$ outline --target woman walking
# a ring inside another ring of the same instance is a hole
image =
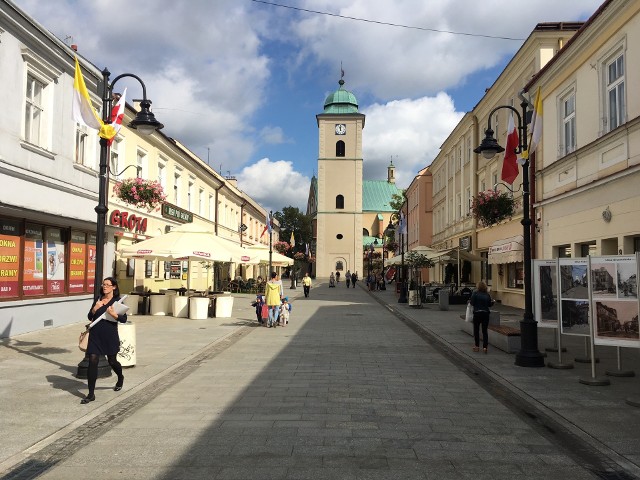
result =
[[[269,328],[277,326],[283,295],[283,290],[282,283],[278,280],[276,272],[272,272],[270,281],[267,282],[265,286],[265,304],[267,305],[269,313],[267,325]]]
[[[120,342],[118,332],[118,322],[126,323],[128,315],[124,314],[119,315],[112,305],[121,298],[116,278],[106,277],[102,283],[99,297],[93,304],[88,314],[88,319],[93,321],[104,315],[103,319],[97,322],[90,330],[88,345],[86,353],[89,357],[88,374],[88,395],[80,401],[83,405],[95,400],[95,387],[98,374],[98,364],[100,356],[107,356],[108,362],[117,377],[117,383],[112,390],[117,391],[122,390],[124,378],[121,365],[117,360],[117,355],[120,348]]]
[[[486,354],[488,350],[488,328],[490,313],[490,307],[495,303],[487,291],[487,285],[481,281],[477,285],[477,289],[472,295],[469,302],[473,307],[473,321],[474,341],[475,345],[473,348],[474,353],[479,351],[479,334],[480,326],[482,327],[483,343],[483,352]]]

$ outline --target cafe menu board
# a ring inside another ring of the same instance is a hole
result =
[[[4,219],[0,221],[0,298],[18,297],[20,249],[20,239],[19,222]]]
[[[85,291],[86,254],[86,233],[72,231],[69,253],[69,274],[68,289],[69,293],[81,293]]]
[[[94,290],[95,275],[96,263],[96,240],[97,238],[95,234],[87,234],[87,243],[86,247],[87,251],[87,270],[86,277],[87,285],[86,292],[93,292]]]
[[[43,258],[44,254],[43,241],[43,228],[40,226],[26,224],[25,229],[23,279],[23,295],[27,296],[44,295],[44,263]]]
[[[64,293],[65,271],[65,256],[64,243],[62,240],[62,233],[61,229],[53,228],[46,228],[46,260],[47,284],[47,293],[52,294],[59,294]]]

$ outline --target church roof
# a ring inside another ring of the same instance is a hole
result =
[[[396,185],[385,180],[363,180],[362,193],[362,211],[387,212],[393,212],[394,210],[389,204],[394,194],[400,194],[403,192]]]
[[[324,103],[324,114],[349,114],[358,113],[358,103],[354,94],[348,91],[343,88],[345,82],[341,79],[339,82],[340,86],[338,90],[328,95]]]

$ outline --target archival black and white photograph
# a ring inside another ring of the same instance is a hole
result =
[[[589,315],[589,303],[587,300],[581,301],[563,299],[561,302],[562,326],[562,334],[574,335],[590,336]]]
[[[550,262],[546,260],[538,260],[534,262],[534,278],[535,306],[535,316],[540,326],[544,326],[557,327],[558,318],[557,291],[557,266],[554,262]]]
[[[635,261],[631,262],[621,262],[617,264],[617,276],[618,298],[637,298],[637,274]]]
[[[561,298],[581,299],[588,300],[588,286],[587,263],[582,264],[560,265],[561,283]]]
[[[593,297],[616,297],[616,265],[612,263],[592,263],[591,266],[592,290]]]
[[[594,302],[596,325],[596,339],[601,343],[617,344],[621,346],[627,345],[628,341],[632,341],[637,343],[640,339],[638,325],[638,305],[636,301],[613,300],[603,300]],[[627,342],[619,343],[620,340]]]

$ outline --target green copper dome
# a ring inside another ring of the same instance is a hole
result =
[[[356,97],[350,92],[344,89],[343,86],[345,82],[341,79],[339,82],[340,88],[331,94],[328,95],[324,103],[324,114],[349,114],[358,113],[358,105]]]

